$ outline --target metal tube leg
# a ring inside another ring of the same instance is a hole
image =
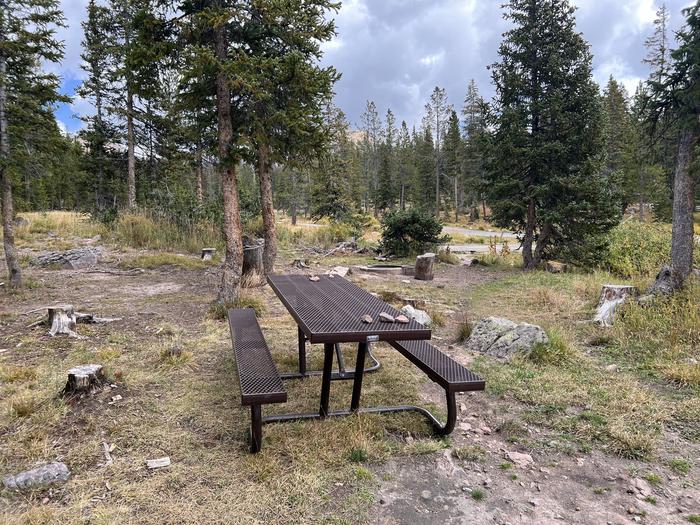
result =
[[[345,368],[344,357],[341,349],[340,344],[336,343],[335,346],[335,350],[336,356],[338,363],[338,367],[340,376],[344,375],[346,371]]]
[[[262,442],[262,422],[261,405],[251,405],[251,452],[256,453],[261,450]]]
[[[328,415],[329,409],[329,402],[331,382],[331,378],[333,363],[334,345],[331,343],[324,343],[324,366],[323,370],[322,383],[320,407],[320,415],[323,419]]]
[[[455,393],[453,392],[446,391],[447,413],[447,422],[443,425],[434,424],[434,430],[437,435],[442,436],[448,436],[454,429],[457,418],[457,408],[456,404]]]
[[[298,327],[298,337],[299,357],[298,361],[299,367],[299,373],[302,375],[306,375],[307,368],[306,363],[306,337],[302,330]]]
[[[353,386],[351,405],[351,411],[357,411],[360,405],[360,401],[363,377],[365,360],[368,347],[368,342],[362,342],[358,344],[357,358]]]

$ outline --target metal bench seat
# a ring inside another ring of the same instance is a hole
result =
[[[241,405],[246,406],[251,406],[251,450],[256,453],[260,450],[262,438],[262,421],[261,404],[283,403],[287,401],[287,394],[257,320],[253,309],[229,309],[228,316],[241,393]]]

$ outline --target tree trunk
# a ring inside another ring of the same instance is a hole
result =
[[[264,231],[264,244],[263,259],[264,273],[267,275],[274,273],[274,263],[277,252],[277,247],[275,217],[273,198],[272,184],[270,172],[271,168],[269,146],[263,144],[258,147],[258,177],[260,186],[261,202]]]
[[[454,189],[454,193],[455,215],[455,222],[459,222],[459,209],[458,184],[458,180],[456,175],[455,174]]]
[[[695,182],[691,169],[696,138],[691,130],[684,130],[680,138],[674,178],[674,188],[672,238],[671,258],[673,270],[677,275],[682,284],[691,273],[693,268],[694,228],[693,226],[694,220],[693,214],[694,210]]]
[[[549,223],[545,223],[540,232],[536,245],[532,261],[533,265],[533,268],[537,267],[541,262],[543,257],[544,251],[551,237],[552,233],[552,225]]]
[[[291,224],[296,227],[297,221],[297,209],[298,205],[297,200],[297,175],[295,171],[292,171],[292,191],[291,214]]]
[[[523,268],[529,270],[534,269],[536,265],[534,263],[532,248],[534,240],[536,221],[535,202],[531,199],[528,205],[526,225],[522,248],[523,260]]]
[[[221,175],[224,210],[225,262],[223,266],[222,281],[218,297],[218,302],[224,304],[234,303],[240,295],[243,254],[241,232],[242,233],[235,166],[235,161],[231,157],[231,146],[233,138],[233,130],[231,118],[231,108],[230,89],[227,76],[223,68],[227,58],[227,41],[224,26],[220,25],[214,31],[219,70],[216,77],[217,102],[219,167]]]
[[[7,167],[9,159],[9,134],[6,110],[7,101],[6,72],[7,65],[5,56],[0,53],[0,179],[2,183],[2,211],[4,252],[9,275],[9,288],[19,288],[22,284],[22,274],[15,247],[14,234],[12,184]],[[0,20],[0,43],[4,42],[4,20]],[[4,17],[5,12],[0,14]]]
[[[127,168],[127,206],[130,210],[136,206],[136,178],[135,169],[136,165],[135,158],[135,138],[133,116],[133,94],[130,87],[127,87]]]
[[[204,188],[203,176],[202,153],[201,146],[198,142],[196,149],[196,184],[197,200],[199,205],[203,204]]]

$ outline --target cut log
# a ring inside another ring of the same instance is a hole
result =
[[[100,250],[96,248],[87,247],[74,249],[63,252],[50,252],[40,256],[32,263],[42,267],[57,267],[61,269],[80,269],[91,268],[97,265],[100,254]]]
[[[83,365],[73,368],[68,371],[68,380],[66,385],[62,394],[71,396],[92,391],[94,389],[101,388],[105,380],[102,365],[94,364]]]
[[[92,314],[75,312],[76,323],[89,324],[101,324],[114,322],[121,321],[123,318],[115,318],[99,317]]]
[[[434,269],[435,253],[426,253],[416,258],[415,269],[415,279],[427,281],[434,279]]]
[[[203,248],[202,250],[201,259],[204,261],[209,261],[213,260],[213,256],[217,249],[213,248]]]
[[[625,285],[615,285],[607,284],[603,286],[599,300],[594,321],[604,326],[613,326],[616,311],[620,305],[624,303],[629,297],[636,297],[640,294],[636,287]]]
[[[77,322],[75,313],[72,305],[64,305],[58,306],[48,307],[48,324],[50,325],[50,329],[48,333],[50,336],[63,335],[67,335],[71,337],[79,337],[75,331],[76,323]]]
[[[243,238],[243,264],[242,275],[244,276],[253,272],[257,273],[259,275],[264,275],[263,256],[264,241],[261,239],[251,239],[245,235]]]

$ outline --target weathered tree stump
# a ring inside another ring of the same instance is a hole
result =
[[[253,240],[244,235],[243,240],[243,256],[242,281],[244,286],[257,286],[263,281],[264,271],[263,258],[264,240]]]
[[[67,335],[71,337],[78,337],[78,335],[75,331],[77,321],[73,306],[69,305],[60,305],[56,306],[48,307],[48,324],[50,325],[49,336],[63,335]]]
[[[216,252],[216,248],[203,248],[202,250],[201,259],[204,261],[209,261],[213,260],[214,253]]]
[[[615,314],[618,307],[630,297],[636,297],[640,294],[637,288],[629,285],[615,285],[607,284],[603,286],[599,300],[594,321],[599,323],[603,326],[612,326],[614,322]]]
[[[434,279],[434,269],[435,253],[426,253],[416,258],[415,269],[415,279],[427,281]]]
[[[102,365],[94,364],[83,365],[73,368],[68,371],[68,380],[66,385],[62,394],[71,396],[92,391],[93,389],[100,388],[105,381]]]
[[[683,287],[683,278],[669,266],[663,266],[658,274],[657,274],[655,282],[651,285],[647,292],[648,294],[659,295],[665,295],[670,294]]]

